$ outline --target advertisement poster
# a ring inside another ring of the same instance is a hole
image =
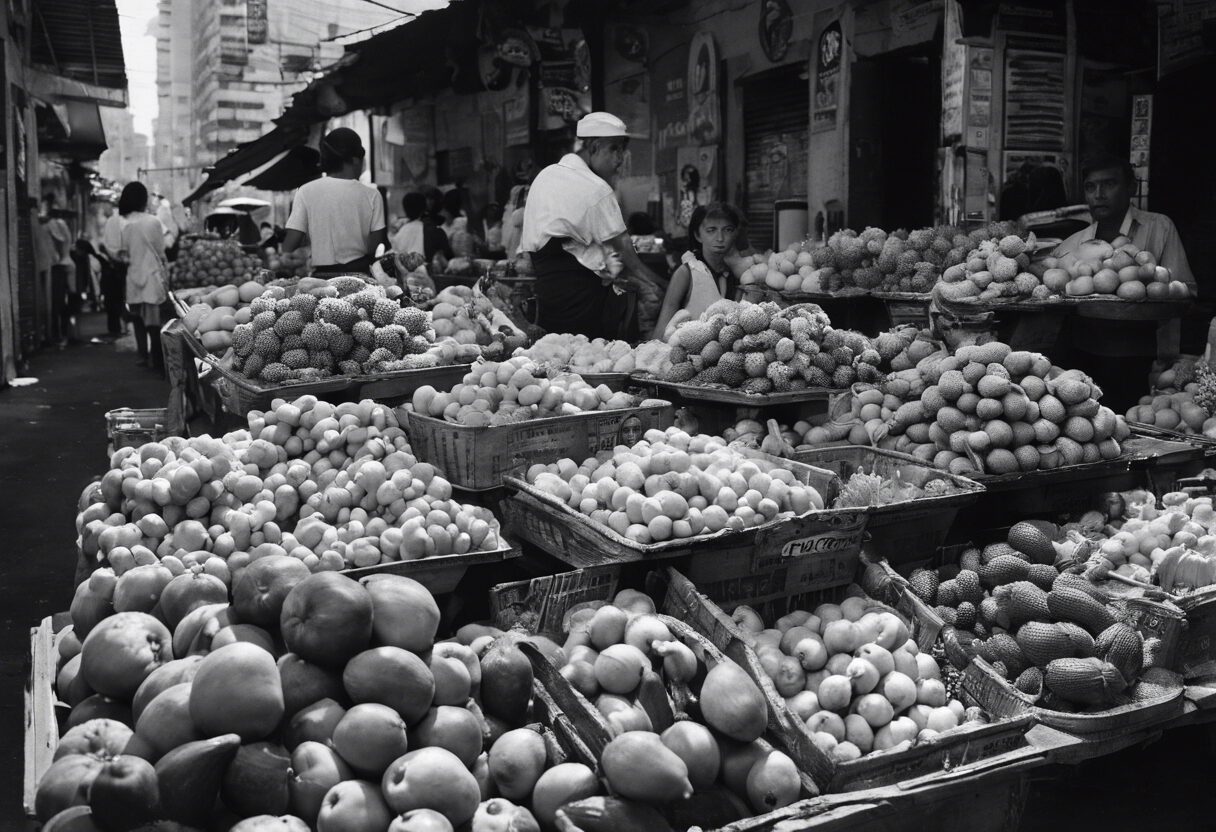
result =
[[[504,137],[505,146],[510,147],[530,144],[530,136],[528,119],[529,113],[528,99],[525,95],[507,100],[503,105]]]
[[[675,191],[665,194],[665,207],[670,203],[672,209],[670,222],[665,222],[666,229],[677,236],[686,236],[690,218],[696,207],[715,201],[717,194],[716,184],[718,179],[717,162],[719,149],[715,146],[682,147],[677,150],[677,175],[668,181]]]
[[[762,0],[759,4],[760,11],[759,24],[759,38],[764,52],[769,61],[776,63],[783,61],[788,50],[793,31],[793,15],[790,7],[786,0]]]
[[[687,94],[689,128],[688,133],[691,140],[700,145],[716,144],[719,140],[721,120],[718,78],[718,55],[713,37],[709,33],[701,32],[694,37],[689,49],[686,90]]]
[[[251,45],[257,45],[266,44],[268,37],[268,0],[246,0],[247,43]]]
[[[398,185],[432,185],[436,183],[436,176],[432,160],[432,149],[434,145],[433,112],[431,107],[423,105],[410,108],[399,113],[399,122],[402,130],[403,140],[397,169]]]
[[[656,170],[664,172],[674,170],[676,166],[676,148],[686,145],[688,127],[687,76],[688,52],[681,46],[656,60],[653,72],[655,86],[652,90],[654,102],[656,161]]]
[[[541,60],[539,66],[539,91],[538,128],[544,130],[560,129],[574,123],[584,114],[591,111],[590,79],[591,73],[590,50],[580,30],[574,29],[529,29],[537,44]]]
[[[1140,209],[1146,208],[1149,188],[1149,175],[1152,111],[1153,98],[1151,94],[1133,95],[1130,160],[1134,170],[1137,183],[1136,192],[1132,199]]]
[[[372,115],[372,182],[377,185],[390,186],[398,184],[397,160],[403,155],[405,139],[399,115],[380,116]]]
[[[961,10],[957,0],[946,0],[944,19],[942,74],[942,137],[943,141],[959,136],[963,133],[963,112],[965,84],[967,69],[967,46],[958,42],[961,37]]]
[[[816,39],[815,50],[815,78],[812,97],[811,132],[827,131],[836,129],[839,106],[840,84],[840,70],[844,43],[840,19],[837,18],[825,26]]]

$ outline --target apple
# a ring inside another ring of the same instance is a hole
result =
[[[104,829],[133,829],[157,818],[159,806],[159,786],[156,772],[152,764],[141,758],[129,755],[121,755],[106,763],[99,771],[89,790],[89,805],[99,826]]]
[[[348,660],[368,646],[373,632],[373,602],[366,589],[356,581],[339,573],[327,571],[310,575],[292,588],[284,601],[280,618],[282,635],[288,650],[311,662],[336,669],[344,667]]]
[[[305,741],[295,748],[291,756],[292,777],[289,781],[289,810],[311,824],[315,824],[328,791],[342,781],[355,779],[351,769],[333,749],[314,741]]]
[[[243,571],[232,592],[232,605],[240,621],[264,627],[271,627],[279,621],[284,601],[292,589],[311,574],[307,566],[298,558],[286,555],[270,555],[251,562]]]
[[[317,820],[317,832],[378,832],[387,828],[393,818],[376,784],[362,780],[345,780],[332,787],[324,797]]]

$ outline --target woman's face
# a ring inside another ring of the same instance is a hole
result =
[[[734,247],[738,232],[737,226],[727,218],[707,217],[702,223],[696,235],[698,240],[701,244],[704,253],[718,255],[724,254]]]

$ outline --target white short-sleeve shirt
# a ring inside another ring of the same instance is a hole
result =
[[[567,154],[558,162],[543,169],[532,184],[525,206],[519,249],[524,252],[537,252],[553,238],[564,239],[563,247],[588,269],[601,274],[607,273],[608,255],[604,243],[625,232],[626,227],[619,203],[610,185],[590,169],[582,158],[575,154]]]
[[[323,177],[299,187],[285,228],[302,232],[308,236],[313,265],[326,266],[347,263],[373,254],[370,238],[371,234],[386,228],[383,200],[375,189],[356,180]]]

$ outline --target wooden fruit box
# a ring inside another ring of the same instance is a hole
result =
[[[30,648],[29,664],[24,693],[24,738],[23,807],[27,816],[33,817],[35,813],[35,799],[38,782],[51,764],[60,737],[58,712],[63,706],[58,701],[54,688],[58,667],[58,645],[70,620],[67,612],[43,618],[38,626],[29,630]]]
[[[761,526],[646,544],[634,542],[518,478],[509,477],[504,481],[512,496],[504,502],[505,521],[513,535],[578,568],[646,560],[690,558],[689,568],[694,579],[721,584],[722,591],[763,603],[762,595],[780,594],[788,586],[810,586],[832,578],[844,567],[851,574],[851,561],[860,550],[867,518],[861,509],[827,509],[787,518],[778,518]],[[828,505],[836,496],[839,480],[833,473],[804,464],[749,451],[748,455],[789,468],[800,481],[816,487]]]
[[[736,389],[696,385],[685,383],[664,381],[645,374],[636,374],[630,377],[635,383],[656,387],[661,393],[670,392],[683,401],[750,407],[770,407],[789,404],[799,404],[821,401],[846,391],[834,388],[812,388],[763,394],[752,394]]]
[[[530,632],[551,636],[560,642],[565,636],[563,624],[567,612],[576,605],[587,602],[608,602],[616,595],[621,570],[619,566],[589,567],[589,568],[498,585],[490,589],[491,619],[496,627],[505,630],[522,623]]]
[[[611,410],[602,410],[496,426],[476,427],[456,424],[402,409],[397,414],[400,422],[406,426],[412,448],[417,457],[438,467],[453,486],[471,490],[482,490],[500,487],[505,477],[535,463],[551,463],[566,457],[581,461],[602,451],[609,451],[619,444],[633,445],[649,429],[665,429],[674,423],[674,409],[670,403]]]
[[[401,575],[418,581],[433,595],[443,595],[455,591],[460,582],[471,567],[504,561],[520,557],[522,552],[516,547],[507,544],[495,550],[387,562],[365,567],[358,567],[341,570],[346,575],[356,580],[368,575],[377,574]]]
[[[1011,755],[1018,757],[1027,746],[1026,733],[1035,721],[1030,714],[1004,715],[993,714],[999,721],[982,724],[964,724],[930,741],[868,754],[855,761],[837,764],[827,790],[834,792],[864,790],[950,769],[965,762]],[[800,749],[813,744],[806,726],[790,711],[762,667],[755,653],[746,643],[742,633],[723,609],[676,569],[667,568],[668,585],[663,609],[667,614],[689,622],[743,667],[761,688],[769,702],[771,714],[776,714],[789,733],[791,745]],[[844,587],[836,587],[822,592],[815,602],[837,602],[844,598]],[[780,610],[782,615],[800,607],[811,608],[804,597]],[[870,567],[863,563],[861,579]],[[866,583],[874,583],[872,575]]]
[[[833,471],[840,477],[842,485],[859,470],[901,480],[921,487],[933,480],[946,481],[957,489],[954,493],[864,508],[868,512],[866,552],[898,563],[921,552],[934,550],[944,542],[960,510],[975,503],[985,491],[984,486],[970,479],[935,468],[929,463],[906,454],[869,447],[845,445],[801,451],[793,457],[799,461]]]
[[[912,613],[917,622],[917,640],[924,650],[935,641],[939,641],[952,665],[961,671],[963,688],[985,711],[999,718],[1031,715],[1042,724],[1088,741],[1102,741],[1161,724],[1181,715],[1185,704],[1182,678],[1175,673],[1176,683],[1162,695],[1137,701],[1126,695],[1120,703],[1108,709],[1081,713],[1060,711],[1038,706],[1032,698],[1018,690],[982,658],[969,656],[956,637],[954,628],[945,624],[939,616],[913,592],[908,582],[886,563],[876,563],[875,567],[884,573],[879,579],[899,610]],[[1138,614],[1126,615],[1129,624],[1143,631],[1144,626],[1172,628],[1170,617],[1146,614],[1143,606]],[[964,547],[950,547],[957,555]],[[1157,603],[1144,600],[1144,606]],[[1166,605],[1156,604],[1165,612]]]

